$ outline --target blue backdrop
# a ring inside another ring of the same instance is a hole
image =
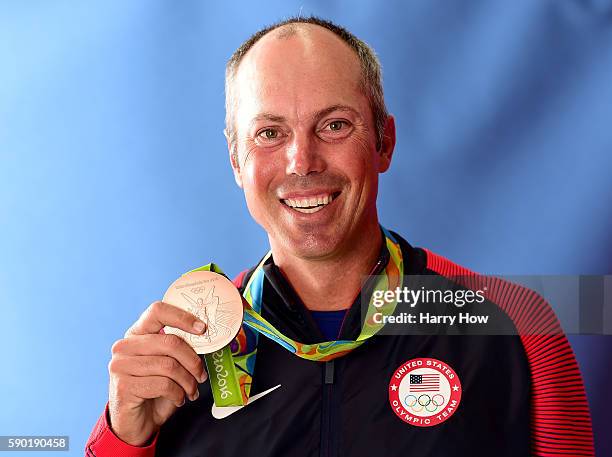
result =
[[[383,64],[386,98],[398,124],[398,142],[391,171],[382,178],[379,205],[382,222],[417,245],[426,247],[482,273],[527,274],[612,274],[612,15],[611,0],[352,2],[202,2],[192,1],[0,2],[0,279],[2,375],[0,379],[0,434],[70,434],[72,455],[82,455],[83,444],[107,400],[109,348],[180,273],[214,259],[231,275],[254,263],[268,246],[264,232],[252,221],[232,177],[222,132],[224,63],[236,47],[257,28],[286,16],[317,14],[343,24],[375,48]],[[610,336],[574,336],[570,338],[581,365],[596,427],[600,455],[612,455],[605,413],[612,405],[610,365],[612,348]]]

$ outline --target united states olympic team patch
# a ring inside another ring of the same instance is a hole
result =
[[[391,378],[389,386],[389,401],[394,412],[404,422],[421,427],[435,426],[449,419],[457,410],[460,403],[462,391],[461,383],[457,374],[449,365],[442,361],[431,358],[415,358],[405,362],[396,370]]]

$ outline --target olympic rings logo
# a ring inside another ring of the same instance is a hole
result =
[[[424,410],[431,413],[436,412],[445,402],[444,396],[440,394],[436,394],[431,397],[426,394],[421,394],[418,398],[414,395],[410,394],[405,397],[404,402],[407,408],[412,411],[416,413],[422,412]]]

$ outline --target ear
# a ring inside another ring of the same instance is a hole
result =
[[[236,183],[240,188],[243,188],[241,172],[241,169],[239,164],[237,148],[235,142],[231,140],[226,129],[224,129],[224,136],[225,136],[228,148],[230,162],[233,172]]]
[[[390,166],[393,153],[396,141],[396,134],[394,117],[390,114],[387,118],[384,129],[382,143],[379,152],[380,156],[379,167],[379,173],[383,173],[387,171]]]

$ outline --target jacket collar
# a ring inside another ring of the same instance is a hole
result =
[[[262,313],[265,318],[280,331],[287,336],[297,341],[308,344],[325,341],[325,339],[311,315],[293,288],[276,265],[271,255],[263,267],[265,277],[263,291]],[[364,287],[356,297],[347,312],[340,331],[339,339],[356,339],[361,330],[362,312],[366,312],[361,305],[362,296],[369,301],[372,291],[373,281],[367,281]],[[422,274],[425,268],[425,254],[423,250],[414,248],[396,233],[391,232],[399,242],[403,257],[405,274]],[[385,243],[383,241],[377,261],[370,275],[380,274],[389,262],[390,255]]]

